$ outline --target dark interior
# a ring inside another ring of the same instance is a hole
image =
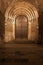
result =
[[[23,15],[20,15],[16,17],[15,25],[16,23],[15,27],[16,25],[16,39],[27,39],[28,37],[28,21],[27,17]]]

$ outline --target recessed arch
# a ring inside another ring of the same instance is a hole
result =
[[[8,18],[10,20],[9,23],[10,21],[13,22],[13,37],[15,40],[15,20],[18,15],[25,15],[28,19],[28,31],[29,29],[28,34],[28,39],[34,40],[37,38],[38,32],[37,28],[38,24],[38,12],[36,8],[31,4],[27,2],[24,1],[20,2],[16,2],[10,5],[7,9],[5,13],[5,23],[7,23]],[[33,30],[32,28],[33,26]],[[34,26],[34,25],[35,25],[36,26]],[[5,27],[6,27],[6,26],[5,25]],[[34,28],[35,27],[35,30]],[[6,30],[6,29],[5,28],[5,30]],[[36,32],[33,32],[34,31]],[[6,33],[6,32],[5,31],[5,33]],[[33,34],[33,35],[32,36],[32,34]],[[33,38],[34,39],[32,39],[32,38]]]

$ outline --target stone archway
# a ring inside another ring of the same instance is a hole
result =
[[[7,9],[5,15],[5,40],[8,41],[12,40],[13,38],[15,40],[16,37],[15,28],[16,30],[15,25],[15,19],[16,19],[18,15],[23,15],[27,17],[28,21],[28,34],[27,32],[28,38],[27,36],[28,40],[35,41],[33,40],[37,40],[38,36],[38,13],[36,8],[31,4],[27,2],[23,1],[22,2],[18,1],[19,2],[15,2],[10,5]]]

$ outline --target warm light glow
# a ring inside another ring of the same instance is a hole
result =
[[[15,40],[15,19],[13,22],[13,37]]]
[[[37,9],[33,5],[27,2],[23,1],[22,2],[17,2],[8,7],[5,14],[5,22],[7,25],[5,27],[8,27],[9,24],[9,28],[5,29],[6,31],[5,31],[5,34],[7,31],[12,32],[10,36],[12,35],[14,40],[15,40],[15,37],[17,37],[15,36],[15,31],[16,31],[15,25],[17,25],[20,26],[19,22],[17,24],[15,24],[16,22],[15,20],[16,20],[16,18],[18,15],[23,15],[27,17],[28,20],[27,26],[28,26],[28,40],[32,40],[33,39],[34,40],[35,38],[37,38],[37,35],[38,33],[37,32],[39,31],[37,30],[37,25],[38,25],[38,12],[37,12]],[[13,31],[11,31],[11,26],[12,26],[12,29]],[[9,37],[9,35],[7,34],[8,37]],[[26,20],[23,20],[23,21],[26,21]],[[9,18],[10,20],[7,19]],[[20,19],[18,21],[20,21]],[[23,27],[24,30],[24,27]],[[24,5],[24,4],[26,4]],[[8,21],[7,21],[8,20]],[[19,28],[18,28],[19,29]],[[19,30],[18,30],[19,31]],[[23,32],[23,31],[22,32]],[[9,40],[9,39],[8,40]]]
[[[31,36],[31,22],[29,22],[28,26],[29,24],[29,29],[28,34],[29,32],[28,37],[29,39]]]

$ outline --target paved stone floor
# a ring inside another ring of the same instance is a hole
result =
[[[41,44],[34,44],[33,42],[29,43],[31,42],[17,42],[11,41],[13,42],[6,43],[0,42],[0,65],[43,65],[43,45]]]

